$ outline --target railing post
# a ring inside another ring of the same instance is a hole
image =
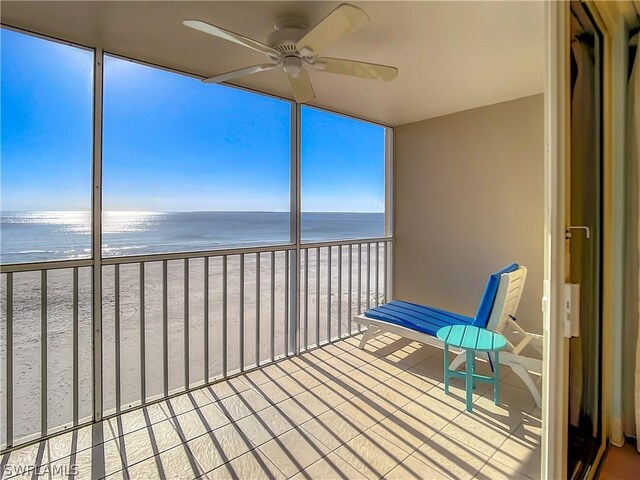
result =
[[[371,308],[371,250],[371,243],[367,241],[367,260],[366,279],[367,283],[366,288],[366,306],[367,310]]]
[[[209,264],[210,257],[204,257],[203,262],[204,262],[203,267],[203,311],[204,319],[203,317],[204,351],[203,359],[204,367],[204,372],[203,372],[205,384],[209,382]]]
[[[115,392],[116,404],[116,412],[120,412],[121,408],[121,343],[120,305],[120,265],[116,264],[114,267],[114,332],[115,354],[115,380],[116,388]]]
[[[256,367],[260,365],[261,349],[261,340],[260,336],[261,320],[261,253],[257,251],[255,262],[255,286],[256,290],[255,293],[256,297],[255,328],[255,351],[254,349]]]
[[[375,241],[375,274],[374,278],[375,284],[375,306],[377,307],[379,304],[379,277],[379,255],[380,243]]]
[[[338,264],[337,268],[338,274],[337,281],[338,301],[337,312],[338,326],[337,324],[338,332],[338,339],[342,339],[342,265],[343,247],[341,244],[338,248]]]
[[[13,273],[10,272],[6,274],[6,330],[5,334],[6,348],[6,354],[5,375],[6,387],[5,392],[6,396],[5,401],[5,419],[6,423],[5,430],[5,443],[7,448],[13,446]]]
[[[271,275],[270,292],[270,359],[272,363],[275,359],[275,284],[276,278],[275,273],[276,265],[275,256],[276,256],[275,252],[270,252],[270,271]],[[286,337],[286,332],[284,334]]]
[[[388,265],[389,247],[389,243],[390,242],[386,241],[382,243],[384,248],[383,261],[383,303],[387,303],[389,298],[388,293]]]
[[[245,332],[244,319],[245,321],[244,308],[244,287],[245,282],[244,278],[245,260],[244,254],[240,254],[239,279],[239,317],[238,321],[239,329],[239,366],[240,372],[244,372],[244,354]]]
[[[41,354],[40,362],[41,376],[41,435],[45,437],[47,433],[48,419],[48,371],[47,367],[48,363],[48,306],[47,302],[48,298],[48,270],[42,270],[41,273],[41,330],[40,334],[41,340],[41,344],[40,348]]]
[[[353,334],[352,327],[352,318],[353,310],[352,305],[353,285],[352,287],[353,279],[353,245],[349,245],[348,256],[348,331],[349,336]]]
[[[184,310],[183,317],[183,338],[184,374],[185,390],[188,390],[190,385],[190,318],[189,320],[190,312],[190,298],[189,289],[190,291],[189,282],[190,271],[189,264],[190,260],[188,258],[184,260],[183,275],[184,289],[184,302],[183,306]]]
[[[309,327],[309,320],[308,322],[309,314],[309,256],[309,248],[304,248],[305,266],[304,293],[304,351],[308,350],[309,334],[308,335]]]
[[[145,307],[145,263],[140,261],[139,268],[139,299],[140,303],[139,307],[140,313],[140,362],[141,380],[140,378],[141,398],[141,403],[145,405],[147,400],[146,389],[146,340]]]
[[[326,328],[327,338],[327,343],[331,343],[331,337],[332,331],[331,327],[332,317],[332,313],[331,309],[332,305],[331,299],[332,287],[332,248],[330,245],[327,250],[328,257],[327,266],[327,324]]]
[[[73,289],[72,340],[73,344],[72,349],[72,403],[73,425],[77,426],[79,422],[79,291],[79,274],[78,267],[73,267]]]
[[[358,315],[362,313],[362,252],[362,244],[358,242],[357,256],[358,254],[357,273],[358,277],[357,278],[357,291],[358,289],[357,311]],[[360,332],[362,328],[361,324],[358,322],[358,332]]]
[[[284,255],[284,279],[285,283],[284,294],[284,326],[283,330],[284,344],[284,355],[287,356],[290,354],[290,346],[289,323],[289,318],[290,306],[289,302],[292,295],[290,293],[290,284],[291,284],[289,272],[290,258],[291,250],[285,250]]]
[[[228,334],[227,329],[228,315],[227,300],[228,302],[227,281],[228,257],[224,254],[222,261],[222,333],[221,331],[222,339],[222,373],[223,377],[227,376],[228,369],[227,358],[227,338]]]
[[[163,365],[163,385],[165,397],[168,396],[169,388],[169,373],[168,350],[168,265],[167,260],[163,260],[162,265],[162,290],[163,294],[162,319],[162,343]]]
[[[316,336],[316,347],[320,345],[320,275],[321,253],[321,249],[322,248],[318,247],[314,250],[316,251],[315,258],[315,285],[316,307],[315,318],[316,322],[315,326]]]
[[[93,420],[97,422],[102,420],[103,412],[103,393],[102,358],[103,354],[102,335],[102,256],[101,243],[102,221],[102,130],[103,108],[103,52],[101,48],[96,48],[94,55],[93,115],[93,142],[92,175],[92,250],[93,263],[92,292],[93,299],[92,308],[92,364],[93,386]]]

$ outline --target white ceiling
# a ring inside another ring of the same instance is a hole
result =
[[[321,54],[397,66],[400,74],[390,84],[314,71],[310,73],[317,97],[312,104],[391,125],[397,125],[530,95],[542,92],[544,71],[543,2],[412,2],[383,1],[379,2],[351,2],[366,11],[372,21],[369,25]],[[184,27],[181,23],[183,19],[199,19],[265,42],[278,16],[289,14],[305,16],[313,26],[341,2],[248,2],[244,1],[226,2],[21,2],[3,1],[0,16],[2,23],[86,45],[102,47],[105,51],[188,72],[208,76],[263,62],[266,57],[250,50]],[[242,78],[236,84],[291,99],[285,76],[279,69]]]

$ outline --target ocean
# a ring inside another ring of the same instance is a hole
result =
[[[259,246],[285,244],[290,242],[290,217],[288,212],[231,212],[206,211],[202,212],[104,212],[102,254],[107,257],[176,252],[211,250],[246,246]],[[41,212],[0,212],[0,263],[5,264],[86,258],[91,257],[91,225],[89,212]],[[380,237],[384,236],[384,213],[358,213],[312,212],[302,214],[301,228],[303,242]]]

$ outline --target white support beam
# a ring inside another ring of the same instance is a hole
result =
[[[92,171],[92,246],[93,268],[93,286],[92,290],[93,300],[92,348],[93,356],[92,362],[93,386],[93,418],[95,422],[101,421],[103,413],[102,364],[102,258],[101,242],[102,222],[102,131],[103,109],[103,49],[97,48],[94,54],[93,122],[93,148]]]
[[[545,6],[545,61],[546,65],[545,80],[545,174],[544,182],[545,214],[545,236],[543,318],[544,345],[543,353],[541,478],[560,479],[566,477],[567,462],[568,396],[568,346],[562,330],[563,298],[565,275],[565,247],[564,232],[565,226],[566,162],[568,157],[569,123],[568,61],[569,49],[569,2],[547,2]]]

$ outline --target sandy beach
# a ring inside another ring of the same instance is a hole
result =
[[[208,363],[209,379],[205,379],[205,289],[204,258],[189,259],[188,293],[185,297],[185,260],[169,261],[167,269],[167,303],[168,391],[185,389],[185,326],[188,330],[189,385],[193,386],[222,377],[223,360],[223,313],[222,256],[209,259],[208,286]],[[240,256],[229,256],[227,266],[227,372],[232,373],[240,368],[240,347],[242,338],[244,368],[256,365],[256,335],[259,334],[259,358],[261,363],[283,356],[289,328],[285,312],[286,293],[285,252],[274,254],[275,280],[272,285],[272,259],[270,253],[260,253],[260,273],[259,323],[257,321],[256,254],[245,254],[243,291],[244,335],[240,333]],[[141,333],[144,337],[146,352],[144,360],[147,399],[161,396],[164,391],[163,355],[163,283],[161,262],[147,262],[144,275],[144,332],[141,331],[140,264],[120,265],[119,270],[120,401],[122,410],[141,402]],[[14,331],[14,436],[16,440],[40,432],[41,376],[41,278],[39,272],[14,273],[13,327]],[[309,251],[308,276],[303,253],[301,271],[300,332],[304,349],[304,324],[308,324],[308,345],[317,344],[316,330],[322,343],[327,339],[329,310],[332,337],[336,337],[340,326],[343,336],[348,330],[349,310],[353,316],[358,312],[357,248],[353,248],[352,267],[351,311],[348,305],[348,247],[343,247],[341,285],[338,291],[338,247],[332,247],[331,290],[328,289],[328,249],[322,249],[318,263],[314,248]],[[61,269],[48,272],[46,297],[48,426],[53,429],[72,422],[73,374],[73,269]],[[79,268],[78,320],[79,418],[90,417],[92,409],[91,267]],[[115,266],[103,266],[103,393],[105,414],[116,409],[116,323]],[[0,358],[2,365],[0,388],[0,425],[5,426],[6,298],[6,275],[2,275],[0,287]],[[361,309],[365,309],[367,302],[367,249],[363,247],[360,297]],[[376,303],[375,268],[375,249],[371,248],[370,303]],[[384,247],[380,246],[378,285],[378,300],[383,298]],[[188,321],[185,323],[185,298],[188,298]],[[0,428],[0,444],[4,443],[5,428]],[[320,282],[317,293],[316,274],[318,265]],[[305,278],[308,278],[308,298],[305,298]],[[272,317],[273,321],[273,353],[272,348]]]

